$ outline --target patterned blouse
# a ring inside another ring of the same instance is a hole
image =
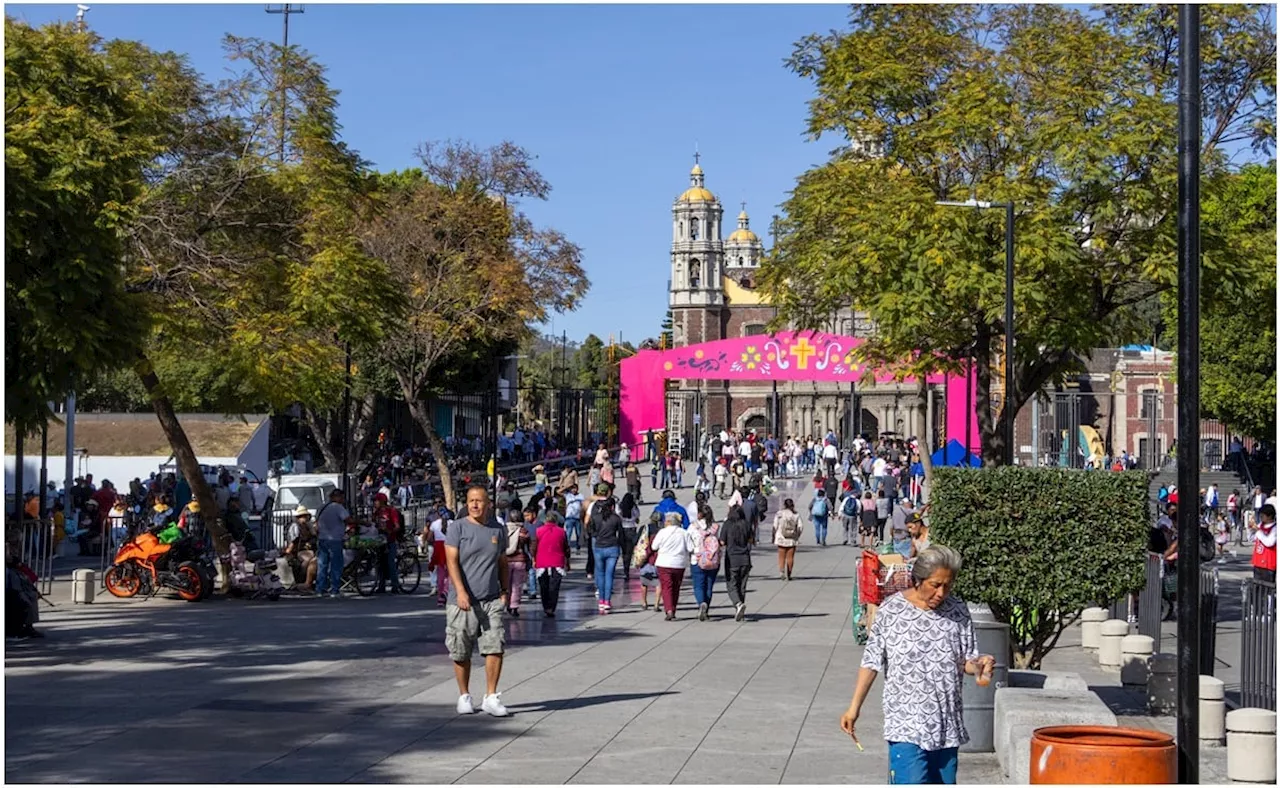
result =
[[[968,734],[963,722],[961,694],[965,663],[978,657],[975,631],[967,606],[953,596],[948,596],[936,610],[922,610],[911,603],[900,593],[887,599],[876,613],[860,666],[884,673],[883,703],[885,740],[892,742],[909,742],[929,751],[953,748],[968,742]]]

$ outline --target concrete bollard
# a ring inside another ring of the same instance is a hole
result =
[[[1111,619],[1100,623],[1100,643],[1098,651],[1099,666],[1119,671],[1121,665],[1122,649],[1122,640],[1129,634],[1129,625],[1127,621],[1116,619]]]
[[[97,581],[95,569],[75,569],[72,574],[73,583],[72,588],[72,596],[73,604],[91,604],[95,599]]]
[[[1220,746],[1225,742],[1225,686],[1223,681],[1212,676],[1200,675],[1199,680],[1199,738],[1202,745]]]
[[[1239,782],[1276,783],[1277,777],[1276,732],[1276,711],[1256,708],[1235,709],[1226,715],[1225,724],[1227,747],[1227,775],[1230,780]]]
[[[1082,648],[1096,652],[1100,644],[1100,624],[1108,619],[1108,612],[1105,608],[1091,607],[1083,610],[1081,614]]]
[[[1125,635],[1121,640],[1121,664],[1120,668],[1122,684],[1127,688],[1145,690],[1148,682],[1148,662],[1154,650],[1154,639],[1148,635]]]
[[[1148,707],[1153,714],[1168,715],[1175,713],[1177,704],[1177,659],[1175,654],[1157,653],[1152,656],[1149,662],[1148,685]]]

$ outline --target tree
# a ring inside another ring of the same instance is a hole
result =
[[[6,380],[5,419],[23,436],[49,420],[48,402],[61,399],[85,382],[130,362],[147,328],[133,300],[123,297],[121,225],[130,219],[130,206],[141,192],[143,171],[162,150],[170,118],[165,93],[146,89],[157,73],[147,73],[106,52],[94,36],[75,32],[69,25],[51,25],[38,29],[5,17],[5,270]],[[182,65],[172,56],[151,62],[158,70],[180,72]]]
[[[1238,173],[1222,174],[1210,185],[1202,202],[1202,222],[1211,237],[1230,240],[1237,260],[1246,267],[1241,276],[1225,283],[1208,276],[1202,284],[1200,375],[1202,414],[1219,419],[1234,431],[1267,441],[1275,436],[1276,376],[1276,169],[1274,159],[1267,165],[1248,165]],[[1176,301],[1171,293],[1165,296],[1169,327],[1176,326]]]
[[[190,84],[179,94],[182,124],[169,149],[157,161],[129,232],[128,291],[140,297],[153,330],[146,349],[135,365],[182,471],[202,505],[212,508],[212,496],[174,411],[174,381],[164,382],[157,371],[164,359],[180,356],[219,366],[239,385],[242,398],[280,408],[299,401],[311,407],[340,402],[343,386],[343,342],[366,348],[379,340],[381,327],[396,314],[402,302],[389,283],[384,266],[361,251],[355,232],[363,211],[371,210],[369,174],[362,160],[338,139],[336,94],[327,86],[322,68],[302,52],[288,51],[288,70],[280,70],[286,53],[276,46],[228,36],[227,55],[240,70],[220,85]],[[284,161],[279,161],[279,135],[274,132],[282,85],[287,95],[289,122]],[[226,535],[217,527],[212,536],[224,550]]]
[[[594,334],[588,334],[574,354],[574,359],[573,363],[576,370],[576,377],[575,381],[578,388],[586,390],[599,390],[607,387],[608,373],[608,364],[606,356],[606,347],[602,340]]]
[[[779,308],[779,320],[817,328],[822,317],[843,306],[867,313],[878,329],[867,355],[918,367],[926,354],[954,371],[959,359],[973,358],[978,379],[977,410],[985,460],[997,464],[1003,456],[1004,424],[1045,385],[1064,380],[1093,348],[1137,339],[1142,311],[1175,283],[1176,169],[1176,22],[1172,7],[1110,7],[1096,18],[1057,6],[895,6],[854,6],[850,31],[806,38],[798,44],[789,66],[816,84],[807,129],[813,138],[834,132],[848,142],[825,164],[803,174],[786,206],[776,247],[762,270],[762,284]],[[1212,6],[1204,11],[1204,161],[1210,174],[1228,168],[1224,146],[1246,141],[1263,151],[1274,148],[1275,52],[1270,7]],[[1004,233],[1002,212],[937,207],[936,200],[971,198],[1014,202],[1017,207],[1014,385],[992,417],[992,370],[1003,351]],[[1239,282],[1238,251],[1222,239],[1204,238],[1206,274]]]
[[[424,144],[418,151],[423,168],[382,178],[383,209],[362,226],[363,249],[388,267],[390,280],[407,301],[407,316],[396,332],[381,344],[380,354],[393,373],[413,417],[427,437],[438,466],[447,503],[454,506],[454,490],[442,440],[426,407],[426,396],[444,383],[450,361],[469,354],[473,372],[465,382],[473,386],[494,382],[484,368],[493,362],[492,347],[507,342],[511,348],[524,336],[529,324],[539,322],[550,312],[573,309],[588,286],[580,264],[580,249],[556,230],[538,228],[517,208],[520,198],[546,199],[550,186],[536,170],[528,153],[509,142],[484,150],[462,143]]]
[[[672,309],[667,309],[660,327],[659,343],[661,348],[669,349],[673,347],[673,326],[674,326]]]

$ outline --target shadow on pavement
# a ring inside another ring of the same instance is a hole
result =
[[[616,703],[634,700],[656,698],[668,695],[676,695],[681,693],[671,691],[644,693],[619,693],[569,698],[556,701],[546,701],[538,703],[525,703],[508,706],[509,710],[515,713],[547,712],[577,709],[612,703]]]

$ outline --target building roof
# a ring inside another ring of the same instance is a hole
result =
[[[75,415],[75,448],[85,448],[91,456],[168,456],[173,452],[154,413],[114,414],[85,413]],[[260,414],[248,414],[242,417],[217,414],[181,414],[178,418],[197,455],[209,457],[235,457],[241,453],[263,421],[270,417]],[[49,455],[62,455],[65,450],[65,429],[62,423],[50,423],[48,433]],[[24,455],[39,457],[40,439],[38,434],[24,440]],[[11,455],[17,451],[13,428],[5,425],[5,453]]]

